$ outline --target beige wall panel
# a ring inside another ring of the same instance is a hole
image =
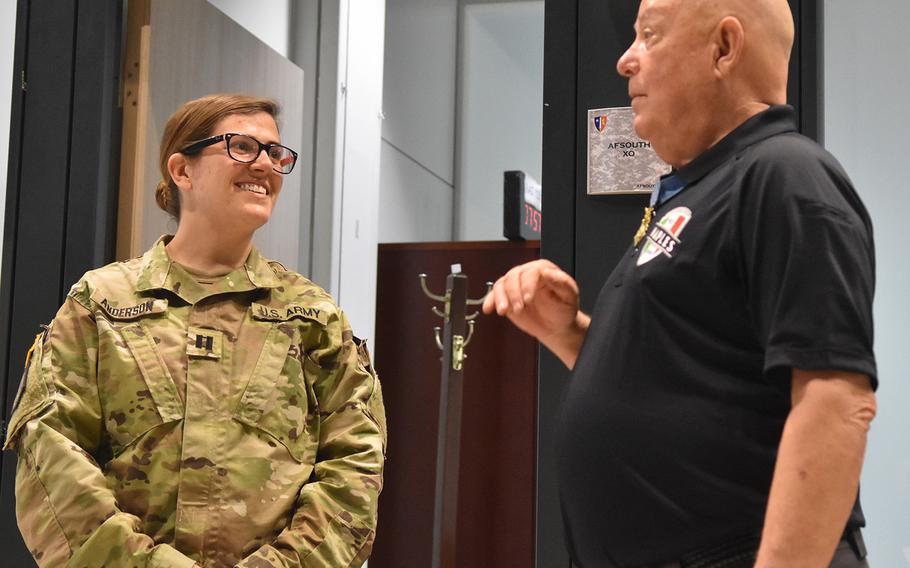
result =
[[[272,97],[280,103],[283,112],[279,118],[282,143],[297,150],[302,147],[303,71],[204,0],[155,0],[150,3],[150,27],[147,95],[145,107],[145,128],[138,133],[137,147],[145,149],[138,154],[145,164],[132,164],[141,180],[136,189],[142,193],[134,198],[142,205],[134,210],[132,234],[138,237],[131,247],[134,255],[148,248],[162,233],[176,231],[176,224],[155,204],[154,189],[159,181],[158,158],[159,142],[167,119],[178,106],[187,100],[215,92],[240,92],[252,95]],[[264,254],[295,268],[306,266],[309,260],[307,248],[299,243],[300,235],[310,233],[301,229],[301,224],[309,225],[309,196],[302,196],[299,168],[285,178],[280,199],[269,223],[257,232],[254,241]]]

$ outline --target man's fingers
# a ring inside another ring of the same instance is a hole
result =
[[[504,289],[504,284],[505,276],[497,280],[489,296],[489,300],[491,304],[491,311],[494,310],[500,315],[505,315],[508,308],[508,301]]]
[[[490,314],[495,310],[495,305],[493,289],[491,288],[490,292],[488,292],[484,299],[482,306],[482,311],[486,314]]]
[[[577,284],[573,278],[566,273],[556,268],[549,268],[542,270],[540,275],[541,281],[541,286],[545,286],[561,301],[567,304],[577,304],[578,300],[579,292]]]
[[[544,284],[541,280],[541,275],[545,272],[555,270],[560,270],[552,262],[544,259],[533,262],[521,266],[514,283],[518,286],[513,295],[510,289],[510,298],[513,310],[520,310],[533,303],[538,292]]]
[[[548,260],[542,259],[512,268],[505,275],[498,279],[485,299],[482,308],[484,313],[491,314],[494,310],[503,317],[524,309],[526,305],[532,302],[540,289],[544,286],[562,288],[569,287],[569,291],[561,291],[558,297],[568,302],[572,301],[571,287],[574,286],[574,281],[554,264]],[[551,275],[547,281],[543,281],[541,276],[545,273]],[[577,286],[574,294],[577,298]]]
[[[511,308],[511,303],[508,290],[511,285],[511,281],[514,280],[516,273],[520,267],[515,267],[495,282],[490,292],[485,299],[483,309],[485,313],[491,313],[495,310],[498,315],[503,316],[508,314]]]
[[[521,283],[521,296],[523,304],[530,304],[533,302],[541,282],[540,277],[542,272],[548,269],[543,265],[537,264],[527,270],[522,274]]]
[[[509,311],[520,311],[524,306],[522,287],[521,283],[523,274],[527,266],[525,265],[514,268],[509,271],[504,279],[503,286]]]

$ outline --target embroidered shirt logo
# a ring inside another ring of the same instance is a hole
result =
[[[691,210],[685,207],[678,207],[665,214],[649,231],[636,265],[641,266],[661,255],[672,258],[674,252],[680,243],[680,235],[693,216]]]

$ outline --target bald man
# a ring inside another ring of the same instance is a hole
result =
[[[842,168],[830,154],[796,132],[794,111],[785,105],[788,62],[795,30],[786,0],[642,0],[635,27],[636,39],[618,62],[618,72],[628,79],[636,130],[674,170],[658,184],[629,250],[605,283],[590,316],[579,311],[578,287],[571,277],[546,259],[517,267],[498,280],[483,306],[486,313],[497,312],[540,340],[573,371],[556,433],[560,494],[572,560],[580,567],[787,567],[868,566],[859,528],[865,524],[858,503],[858,483],[868,430],[875,413],[876,366],[872,348],[873,245],[870,218]]]

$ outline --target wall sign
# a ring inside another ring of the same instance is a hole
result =
[[[587,195],[650,193],[653,185],[658,181],[659,177],[670,172],[671,168],[656,155],[649,142],[643,140],[636,135],[633,125],[634,115],[631,107],[588,109]]]

